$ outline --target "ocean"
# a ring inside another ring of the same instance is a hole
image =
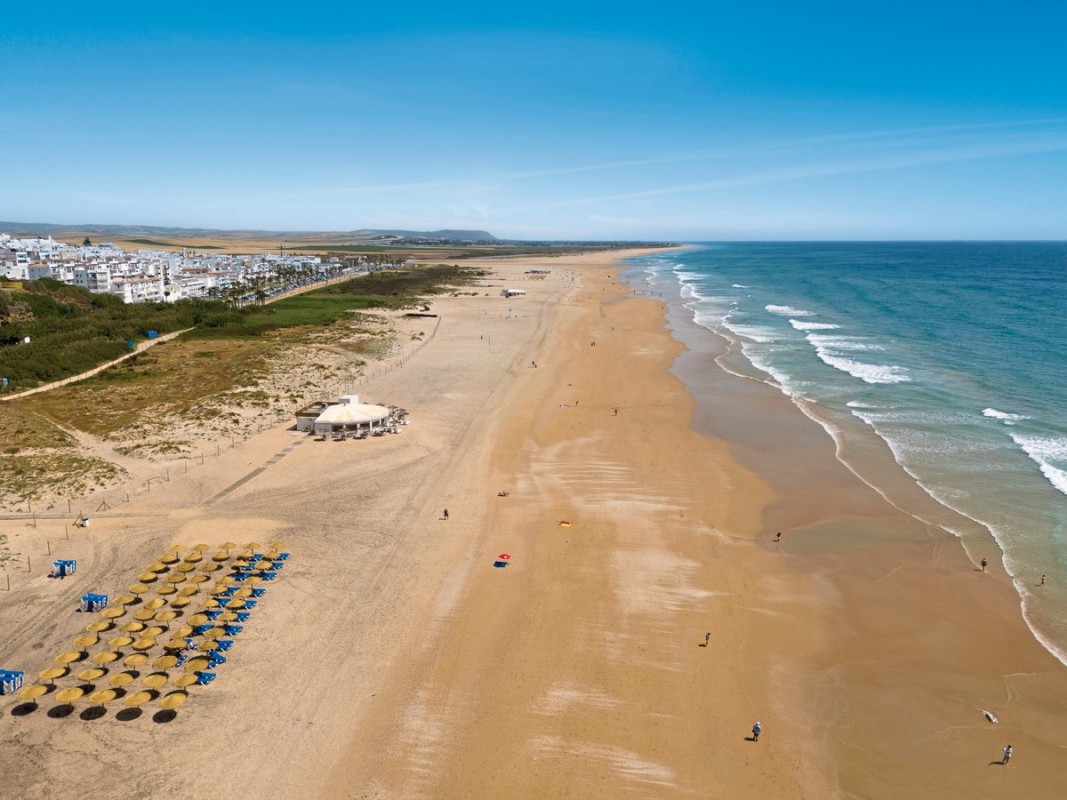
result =
[[[996,541],[1018,593],[1024,618],[1041,643],[1067,666],[1067,243],[724,243],[630,260],[626,280],[676,307],[699,328],[724,337],[732,346],[714,367],[774,386],[834,439],[838,459],[899,509],[959,537],[973,558],[991,552],[990,537]]]

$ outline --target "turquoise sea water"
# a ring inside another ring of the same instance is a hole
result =
[[[1013,577],[1026,620],[1040,641],[1067,665],[1067,243],[742,243],[701,245],[700,249],[636,258],[626,277],[685,309],[697,325],[728,338],[735,354],[719,361],[720,368],[774,385],[836,440],[838,458],[899,508],[961,537],[970,552],[987,552],[991,535],[1004,553],[1004,566]],[[887,449],[895,463],[891,476],[869,456]]]

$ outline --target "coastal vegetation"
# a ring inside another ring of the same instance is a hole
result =
[[[128,352],[128,342],[143,339],[145,332],[193,329],[176,339],[159,343],[75,384],[0,404],[0,485],[0,503],[37,498],[58,492],[78,494],[126,474],[120,463],[71,456],[79,432],[98,438],[120,456],[152,457],[195,454],[198,440],[245,436],[320,396],[326,386],[348,385],[358,379],[365,358],[384,359],[401,346],[389,312],[424,306],[435,295],[466,290],[487,273],[469,268],[441,265],[379,271],[266,304],[237,307],[222,300],[195,300],[162,305],[129,305],[52,281],[28,282],[21,291],[5,292],[1,315],[0,375],[13,376],[18,382],[9,390],[74,375]]]

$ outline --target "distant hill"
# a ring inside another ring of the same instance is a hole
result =
[[[40,235],[93,234],[99,236],[205,238],[244,239],[277,239],[284,238],[291,241],[370,242],[394,239],[422,239],[434,241],[467,242],[495,242],[500,240],[488,232],[476,230],[448,230],[426,231],[364,229],[349,231],[297,231],[231,230],[132,225],[81,224],[73,225],[0,221],[0,232],[23,236]]]

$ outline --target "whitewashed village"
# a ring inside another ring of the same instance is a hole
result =
[[[49,237],[18,238],[8,233],[0,233],[0,279],[18,281],[48,279],[84,288],[94,293],[115,295],[127,303],[171,302],[189,298],[222,299],[238,305],[254,303],[295,288],[342,275],[403,265],[380,257],[324,258],[320,256],[278,253],[250,255],[216,254],[185,250],[178,252],[145,248],[128,251],[107,242],[92,243],[88,239],[81,245],[66,244]]]

